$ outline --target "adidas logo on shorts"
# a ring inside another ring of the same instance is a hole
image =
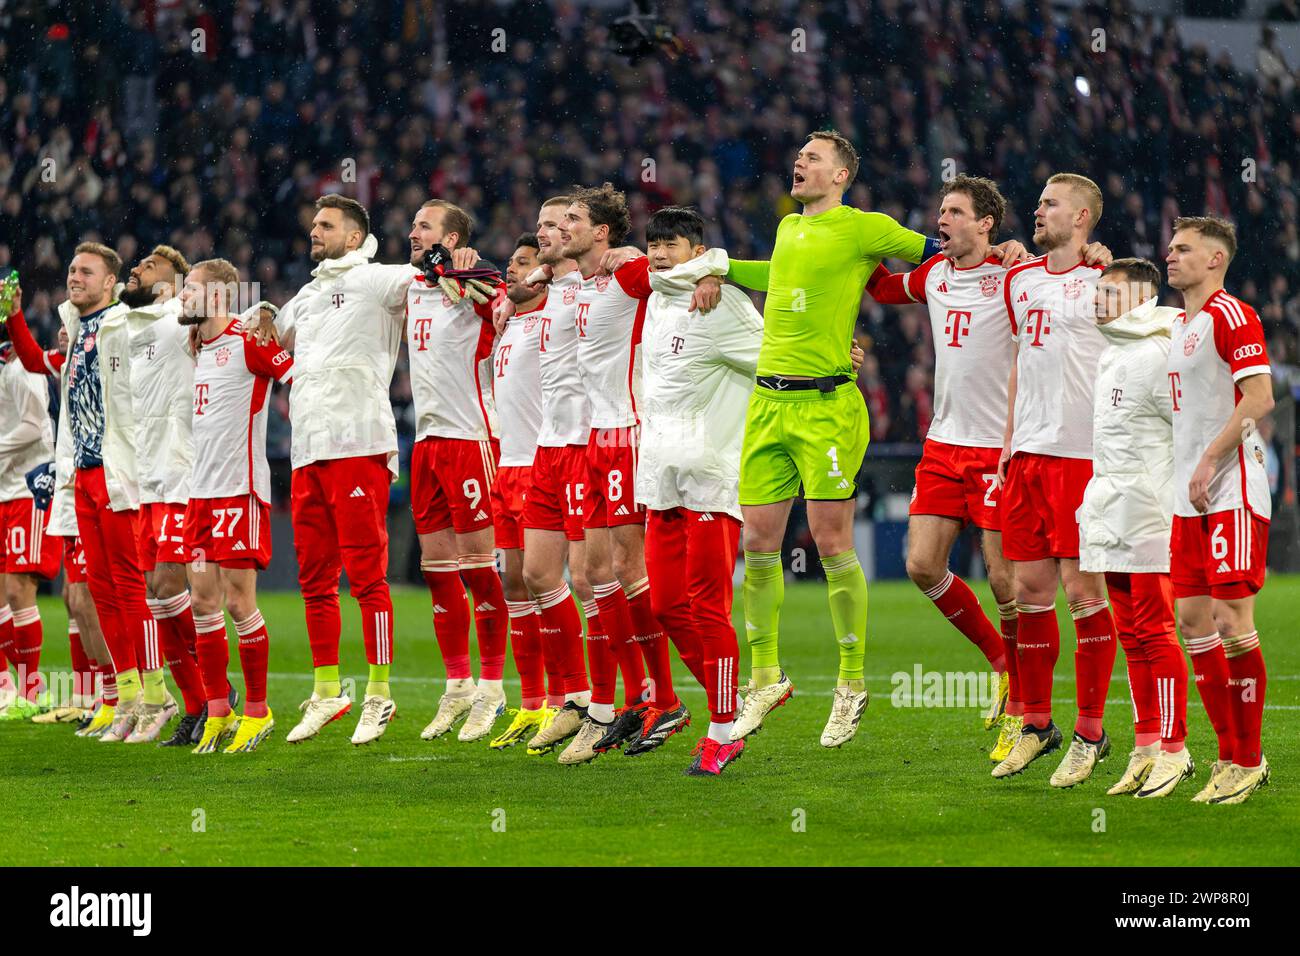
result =
[[[237,541],[233,546],[232,550],[237,551],[246,550],[245,544],[241,541]]]
[[[358,486],[350,493],[349,497],[352,498],[365,497],[365,494],[361,488]]]
[[[1223,574],[1224,573],[1230,573],[1231,569],[1226,561],[1221,561],[1217,569],[1217,573]]]
[[[714,521],[715,519],[711,513],[703,513],[698,519],[699,522]]]
[[[627,515],[630,513],[626,505],[620,505],[614,513],[616,516],[620,516]]]
[[[847,479],[842,479],[836,488],[846,490],[850,488],[851,486]]]
[[[475,520],[484,520],[488,517],[484,510],[480,509],[475,516]]]

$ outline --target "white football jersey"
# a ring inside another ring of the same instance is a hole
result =
[[[407,342],[417,441],[431,436],[484,442],[498,436],[492,393],[491,357],[495,334],[488,305],[478,306],[468,297],[455,302],[436,285],[427,285],[422,276],[409,284],[407,303]]]
[[[1198,314],[1190,319],[1183,312],[1175,322],[1167,369],[1173,408],[1174,458],[1174,514],[1190,518],[1199,514],[1189,500],[1189,482],[1205,450],[1231,419],[1241,394],[1235,383],[1250,376],[1271,373],[1262,324],[1252,307],[1221,289],[1212,295]],[[1222,460],[1209,486],[1208,514],[1244,508],[1266,521],[1271,518],[1271,503],[1263,443],[1257,430],[1251,429],[1233,454]]]
[[[0,502],[32,498],[26,483],[27,472],[54,459],[54,428],[49,412],[50,395],[46,375],[26,371],[16,354],[11,353],[0,368]]]
[[[498,340],[493,356],[493,389],[500,426],[500,467],[531,466],[537,446],[537,439],[542,423],[542,402],[539,371],[539,346],[546,317],[546,296],[540,305],[529,311],[513,315]]]
[[[270,474],[266,453],[268,401],[272,380],[285,383],[294,375],[295,360],[274,342],[263,346],[245,339],[238,321],[232,321],[222,333],[202,343],[194,373],[192,414],[195,457],[191,488],[191,498],[218,498],[254,494],[263,502],[270,502]]]
[[[183,503],[189,500],[189,484],[193,461],[192,424],[192,406],[194,359],[188,349],[188,329],[177,322],[182,310],[178,297],[131,310],[126,317],[130,340],[130,375],[135,428],[137,469],[141,503],[162,502]]]
[[[992,257],[971,268],[961,268],[939,253],[904,276],[904,290],[915,301],[928,304],[936,358],[933,419],[927,435],[930,439],[961,447],[1002,448],[1006,422],[1009,378],[1014,354],[1014,334],[1003,299],[1003,282],[1007,274],[998,258]]]
[[[1092,458],[1093,393],[1098,361],[1107,343],[1096,325],[1093,295],[1103,267],[1080,263],[1060,273],[1049,272],[1045,255],[1011,268],[1004,279],[1004,305],[1019,345],[1017,392],[1011,450],[1086,460]]]
[[[374,247],[370,237],[364,247],[335,260],[325,260],[313,271],[313,279],[280,310],[275,324],[281,335],[294,331],[295,380],[290,394],[291,462],[295,469],[316,461],[387,454],[391,474],[397,475],[397,432],[389,393],[402,335],[408,286],[419,271],[409,265],[386,265],[369,262],[367,252]]]
[[[539,447],[562,447],[568,445],[586,445],[591,428],[590,409],[578,361],[577,298],[581,278],[577,269],[551,280],[543,316],[539,344],[539,372],[542,402],[542,423],[537,442]]]
[[[664,272],[649,273],[649,281],[654,291],[648,302],[642,340],[645,369],[642,420],[636,478],[636,501],[655,511],[682,507],[699,512],[722,512],[741,519],[738,495],[743,434],[762,339],[763,319],[742,289],[724,285],[718,307],[706,313],[688,311],[696,282],[726,258],[722,250],[715,249]]]
[[[591,428],[598,429],[627,427],[638,423],[637,400],[640,390],[640,334],[650,287],[648,283],[648,259],[640,257],[623,265],[612,275],[597,275],[582,278],[577,297],[578,364],[591,406]]]

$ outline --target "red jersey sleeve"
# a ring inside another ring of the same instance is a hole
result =
[[[1256,374],[1267,374],[1271,372],[1265,345],[1264,329],[1260,320],[1251,306],[1221,291],[1207,308],[1213,316],[1214,339],[1217,351],[1221,357],[1229,366],[1234,382]]]
[[[25,321],[25,316],[21,310],[9,317],[7,324],[15,351],[25,370],[31,373],[51,375],[57,376],[67,357],[60,351],[42,349],[36,341]]]
[[[292,377],[293,359],[290,353],[277,344],[272,342],[260,346],[255,340],[245,340],[244,345],[245,361],[249,371],[257,375],[265,375],[282,384],[288,383]]]
[[[648,257],[640,256],[619,267],[614,273],[614,277],[627,295],[640,300],[648,300],[651,290],[648,279],[649,272],[648,265]]]
[[[908,304],[913,301],[906,288],[906,280],[909,274],[896,274],[891,272],[883,265],[878,265],[869,279],[866,287],[867,291],[875,301],[881,304],[899,305]]]

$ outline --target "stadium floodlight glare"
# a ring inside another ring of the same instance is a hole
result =
[[[1087,79],[1082,76],[1075,76],[1075,87],[1078,93],[1085,97],[1090,97],[1090,85]]]

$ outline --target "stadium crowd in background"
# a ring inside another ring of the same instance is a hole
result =
[[[931,232],[938,185],[949,170],[992,176],[1011,201],[1002,235],[1028,240],[1038,190],[1049,171],[1076,167],[1102,184],[1107,208],[1096,237],[1123,255],[1161,257],[1177,215],[1235,216],[1243,245],[1234,270],[1242,298],[1257,305],[1279,379],[1296,366],[1300,331],[1300,65],[1264,31],[1255,64],[1184,47],[1172,24],[1135,14],[1122,1],[1056,11],[1046,2],[1015,6],[975,0],[850,0],[843,4],[770,2],[742,13],[699,0],[666,11],[685,48],[679,58],[628,62],[606,51],[609,13],[565,2],[222,0],[72,0],[62,4],[0,2],[0,266],[20,269],[28,316],[41,339],[52,345],[66,264],[77,241],[102,237],[130,263],[157,243],[175,244],[191,261],[224,256],[261,284],[261,295],[281,303],[309,278],[307,231],[316,197],[331,190],[351,194],[378,213],[379,262],[404,262],[410,215],[428,196],[446,197],[473,213],[483,255],[505,262],[538,194],[607,179],[628,192],[636,237],[657,207],[695,203],[711,226],[705,241],[745,258],[765,256],[780,217],[797,209],[787,190],[790,158],[805,130],[833,124],[860,147],[864,166],[845,202],[888,213],[916,230]],[[865,296],[858,329],[869,354],[858,379],[870,405],[873,441],[920,441],[932,416],[934,349],[920,311],[878,306]],[[287,397],[277,393],[269,427],[270,455],[287,492]],[[406,456],[413,437],[412,399],[404,355],[391,389]],[[1295,3],[1282,2],[1269,11],[1278,21],[1295,18]],[[943,32],[913,29],[921,21],[945,23]],[[1104,28],[1105,52],[1095,52],[1095,27]],[[883,61],[887,66],[864,73],[854,64]]]

